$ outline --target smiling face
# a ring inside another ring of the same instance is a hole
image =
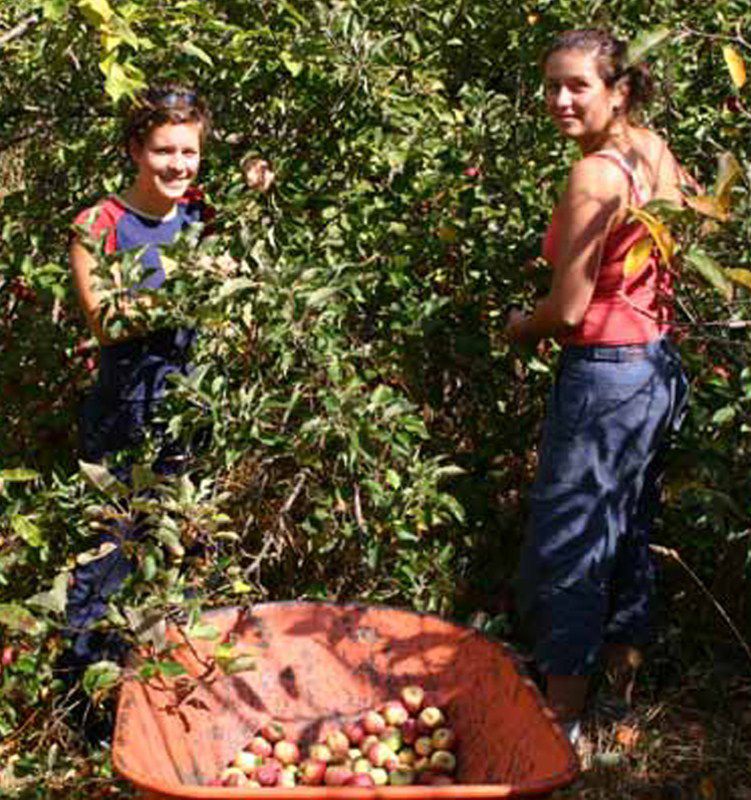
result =
[[[614,122],[624,117],[628,98],[622,84],[617,83],[610,88],[599,75],[596,52],[573,49],[554,51],[545,62],[545,93],[546,105],[555,125],[563,135],[576,141],[585,152],[602,145],[606,141]]]
[[[148,134],[142,144],[134,140],[130,144],[130,154],[137,168],[136,187],[139,195],[153,208],[168,212],[183,195],[196,177],[199,169],[201,149],[201,124],[196,121],[176,124],[168,123],[153,128]]]

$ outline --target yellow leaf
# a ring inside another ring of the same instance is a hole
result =
[[[654,246],[654,243],[651,237],[644,237],[636,242],[630,249],[627,254],[624,263],[623,273],[626,278],[639,273],[643,269],[647,262]]]
[[[731,192],[733,187],[742,176],[742,169],[739,163],[733,154],[729,152],[723,152],[719,157],[718,172],[714,194],[721,209],[729,214]]]
[[[100,26],[109,21],[112,17],[114,13],[107,0],[78,0],[78,7],[89,23],[96,26]]]
[[[731,268],[725,270],[726,276],[732,281],[749,289],[751,289],[751,270],[740,268]]]
[[[723,46],[723,55],[732,80],[735,86],[740,89],[746,83],[746,70],[744,60],[736,50],[730,45]]]
[[[101,40],[104,51],[108,54],[117,49],[124,41],[123,37],[116,33],[114,33],[107,29],[103,29],[101,35]]]
[[[668,228],[658,218],[642,209],[634,207],[630,207],[630,212],[633,217],[643,223],[657,246],[664,264],[670,266],[675,250],[675,242]]]
[[[697,196],[684,196],[685,203],[691,208],[699,213],[720,221],[727,221],[729,217],[729,211],[716,197],[705,195],[699,195]]]

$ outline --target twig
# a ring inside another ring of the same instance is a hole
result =
[[[0,51],[9,43],[25,34],[28,30],[39,22],[40,18],[38,14],[32,13],[22,20],[14,27],[0,35]]]
[[[359,527],[364,533],[366,530],[366,522],[362,510],[360,491],[359,484],[355,484],[354,489],[354,511],[356,520]]]
[[[302,471],[292,492],[284,504],[280,512],[280,516],[288,514],[299,495],[307,479],[307,471]]]
[[[734,635],[751,663],[751,648],[735,624],[720,603],[719,603],[696,573],[688,566],[675,549],[653,544],[651,544],[649,549],[662,556],[678,563],[687,573],[701,590],[704,595],[709,598],[715,608],[724,620]]]

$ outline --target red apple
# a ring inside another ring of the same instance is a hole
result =
[[[282,767],[279,761],[275,759],[270,759],[256,769],[255,777],[260,785],[268,787],[278,785],[282,772]]]
[[[275,743],[285,738],[285,733],[283,725],[278,720],[270,720],[261,728],[260,735],[272,743]]]
[[[247,775],[252,775],[256,769],[262,762],[262,758],[255,754],[245,750],[238,752],[234,760],[233,766],[239,768]]]
[[[386,723],[390,726],[400,726],[408,719],[409,714],[405,706],[400,701],[391,701],[386,703],[381,712]]]
[[[356,773],[368,773],[372,770],[372,765],[370,761],[366,757],[361,757],[354,761],[353,766],[353,771]]]
[[[267,758],[271,756],[273,752],[273,744],[262,736],[255,736],[246,747],[247,750],[263,758]]]
[[[366,736],[362,743],[360,748],[365,756],[367,756],[371,747],[379,742],[379,738],[375,735],[370,735]]]
[[[480,171],[478,167],[474,166],[469,166],[464,169],[463,174],[467,177],[471,178],[475,178],[480,175]]]
[[[246,786],[248,782],[248,778],[242,770],[234,766],[232,767],[228,767],[221,773],[220,780],[222,786],[231,787],[237,787]]]
[[[368,757],[371,763],[374,767],[384,767],[391,770],[398,763],[396,755],[393,750],[384,743],[380,742],[372,746],[368,753]]]
[[[389,784],[398,786],[409,785],[415,783],[415,774],[414,770],[408,767],[398,767],[390,772],[389,779]]]
[[[344,724],[343,731],[348,738],[351,744],[358,747],[363,741],[365,737],[365,732],[361,722],[350,722]]]
[[[326,768],[324,779],[325,786],[345,786],[354,773],[347,767],[339,765],[331,765]]]
[[[419,686],[412,685],[404,687],[401,691],[400,696],[403,703],[407,710],[412,714],[419,712],[423,705],[425,698],[425,691]]]
[[[380,735],[380,741],[386,744],[395,754],[401,747],[403,742],[402,735],[399,729],[394,727],[389,727]]]
[[[363,726],[364,730],[367,734],[380,735],[386,727],[386,722],[382,715],[375,711],[371,710],[365,716],[363,720]]]
[[[450,751],[444,750],[437,750],[430,756],[430,765],[432,770],[442,773],[453,772],[456,766],[456,757]]]
[[[332,759],[332,753],[330,749],[326,744],[320,743],[316,743],[310,746],[309,754],[310,758],[320,762],[329,763]]]
[[[432,753],[433,749],[432,741],[431,737],[424,736],[417,739],[414,744],[414,749],[418,756],[428,756]]]
[[[312,758],[308,758],[301,763],[298,774],[300,783],[310,786],[313,785],[322,785],[327,767],[325,762]]]
[[[369,773],[355,773],[350,777],[345,785],[354,787],[369,788],[375,786],[375,782],[373,778]]]
[[[431,732],[442,725],[445,720],[443,712],[437,706],[428,706],[421,711],[418,720],[418,729],[424,732]]]
[[[347,735],[342,730],[333,730],[326,736],[326,744],[335,760],[341,760],[347,757],[350,745]]]
[[[456,740],[456,736],[453,729],[446,727],[442,727],[437,729],[433,732],[432,739],[433,747],[437,750],[449,750],[454,747]]]
[[[405,721],[401,727],[402,739],[404,744],[411,745],[415,742],[418,737],[417,722],[415,719],[410,718]]]
[[[298,763],[300,759],[300,754],[298,746],[295,743],[288,740],[281,740],[274,745],[274,756],[285,766],[293,765]]]
[[[378,767],[371,770],[370,774],[376,786],[385,786],[388,782],[388,772],[383,768]]]

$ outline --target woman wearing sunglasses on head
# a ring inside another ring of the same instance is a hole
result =
[[[623,263],[631,247],[649,234],[644,225],[630,217],[629,208],[657,199],[681,203],[681,187],[688,179],[660,135],[638,124],[635,113],[650,97],[651,85],[645,64],[628,65],[626,44],[605,31],[587,29],[562,33],[543,58],[546,107],[559,133],[577,143],[582,157],[573,165],[563,197],[554,212],[542,249],[553,270],[551,289],[530,314],[512,310],[505,329],[510,341],[532,343],[551,336],[562,344],[559,370],[548,404],[536,478],[530,494],[530,522],[521,555],[519,604],[522,617],[534,637],[536,663],[545,677],[547,698],[573,739],[577,736],[590,676],[602,655],[610,672],[620,676],[624,697],[629,700],[633,671],[650,633],[649,612],[652,578],[648,536],[659,499],[660,456],[670,431],[678,427],[688,388],[678,355],[667,338],[672,321],[672,274],[660,261],[655,247],[641,271],[625,277]]]

